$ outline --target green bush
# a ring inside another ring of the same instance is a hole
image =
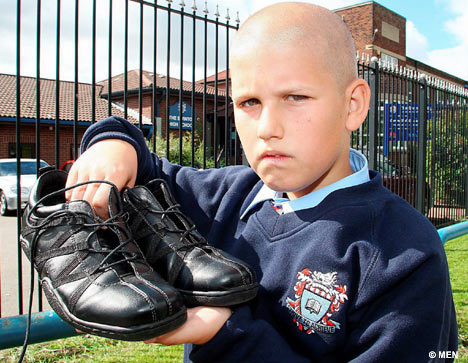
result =
[[[156,137],[156,154],[160,157],[167,158],[170,162],[186,166],[191,166],[198,168],[203,168],[204,143],[196,135],[194,142],[194,161],[192,166],[192,138],[190,134],[187,133],[182,136],[182,161],[180,161],[180,146],[179,137],[171,134],[169,138],[169,158],[167,155],[167,148],[166,139],[161,137]],[[213,151],[211,147],[206,147],[206,164],[205,168],[214,168],[215,164],[213,156],[212,157]],[[147,144],[150,150],[153,151],[153,140],[148,140]],[[226,166],[223,159],[218,163],[218,167]]]

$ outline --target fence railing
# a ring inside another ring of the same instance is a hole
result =
[[[80,8],[78,0],[74,2],[73,17],[64,20],[73,23],[73,27],[64,27],[63,13],[65,4],[57,0],[55,12],[43,12],[41,0],[37,1],[34,27],[36,72],[33,79],[22,74],[22,38],[30,35],[22,31],[21,23],[32,19],[22,18],[21,1],[17,0],[17,40],[16,109],[13,148],[9,156],[16,156],[18,171],[21,157],[31,156],[36,159],[38,169],[40,159],[59,166],[78,157],[81,136],[87,126],[108,115],[119,115],[132,121],[142,129],[150,148],[178,163],[203,168],[246,163],[235,129],[230,93],[229,72],[229,43],[239,24],[232,25],[229,13],[222,17],[217,9],[211,16],[207,8],[200,10],[194,5],[189,8],[166,1],[121,0],[93,1],[90,9]],[[424,214],[438,227],[463,219],[468,214],[467,187],[468,182],[467,163],[468,144],[467,123],[468,93],[461,88],[431,77],[422,78],[417,72],[359,58],[357,64],[360,76],[369,82],[372,92],[369,114],[361,128],[352,134],[351,146],[363,152],[368,158],[370,167],[381,172],[385,186],[405,199]],[[17,279],[18,314],[24,314],[23,301],[28,285],[24,285],[23,257],[19,242],[17,248],[17,276],[8,276]],[[43,52],[51,46],[57,50],[55,58],[55,79],[45,79],[41,69],[45,62],[53,62]],[[52,46],[41,38],[44,17],[52,17],[57,24]],[[59,51],[65,44],[64,38],[73,45],[71,58]],[[44,310],[42,294],[39,288],[37,311]],[[18,237],[22,228],[19,214],[15,225]],[[17,199],[21,198],[20,177],[17,173]],[[88,34],[82,35],[82,23],[89,25]],[[30,90],[34,97],[24,97]],[[32,146],[26,149],[24,139]],[[81,65],[89,65],[89,72]],[[30,114],[25,113],[29,109],[35,110]]]
[[[406,200],[431,220],[437,228],[465,218],[468,214],[467,187],[468,187],[467,158],[468,146],[467,131],[468,91],[464,88],[409,69],[383,64],[376,59],[371,62],[360,59],[358,65],[360,76],[367,80],[370,85],[372,94],[369,114],[366,121],[361,128],[352,134],[352,146],[360,150],[367,155],[370,167],[381,172],[385,186]]]

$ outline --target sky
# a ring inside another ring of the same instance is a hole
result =
[[[408,56],[466,80],[468,80],[468,0],[375,0],[380,4],[406,18],[407,22],[406,27],[406,46]],[[239,0],[236,5],[242,13],[242,18],[266,6],[279,2],[274,0]],[[323,6],[332,10],[364,2],[364,0],[359,1],[353,0],[312,0],[304,2],[314,3]]]
[[[377,0],[378,3],[406,18],[406,47],[408,56],[468,81],[468,0]],[[57,0],[41,0],[42,5],[40,74],[44,78],[56,79],[57,11]],[[0,73],[16,74],[16,0],[0,0]],[[20,71],[22,75],[36,76],[36,38],[37,0],[21,0],[21,44]],[[60,51],[60,79],[73,81],[75,64],[74,21],[75,0],[61,0]],[[78,65],[80,82],[91,82],[92,59],[91,55],[92,43],[92,0],[79,0],[79,30]],[[109,52],[109,0],[97,0],[96,60],[96,81],[108,78]],[[180,16],[171,18],[170,75],[180,79],[182,64],[182,78],[190,80],[192,63],[192,38],[189,33],[184,36],[184,55],[181,63],[180,44]],[[124,31],[124,0],[113,0],[112,17],[112,75],[123,73],[124,67],[123,47]],[[224,21],[229,6],[230,24],[234,24],[238,11],[241,22],[257,10],[280,1],[272,0],[238,0],[234,2],[219,1],[220,22]],[[140,6],[130,0],[129,9],[129,52],[128,69],[138,69],[140,58]],[[145,7],[143,19],[143,69],[151,71],[153,67],[154,41],[154,14],[149,7]],[[157,73],[167,74],[167,13],[159,11],[157,27]],[[204,76],[203,57],[203,26],[199,23],[196,30],[196,79]],[[214,24],[209,24],[208,29],[207,60],[208,76],[215,72]],[[225,27],[219,29],[219,48],[218,71],[226,69],[226,38],[232,39],[233,31],[226,34]],[[302,0],[306,2],[319,4],[332,10],[364,2],[357,0]],[[209,12],[208,18],[212,18],[216,8],[216,0],[207,0],[206,5]],[[206,1],[196,0],[197,14],[202,16]],[[192,11],[193,0],[186,0],[186,11]],[[183,26],[190,31],[192,23],[187,17]],[[175,0],[172,6],[176,9],[180,8],[180,0]],[[158,4],[166,5],[167,1],[159,0]]]

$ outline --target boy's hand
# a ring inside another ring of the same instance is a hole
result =
[[[92,146],[81,155],[73,165],[69,173],[66,185],[67,187],[82,182],[93,180],[104,180],[114,183],[119,190],[126,186],[133,187],[137,176],[137,156],[136,151],[132,145],[122,140],[114,139],[109,139],[98,142]],[[108,199],[110,186],[106,184],[91,183],[71,190],[66,192],[66,200],[85,200],[89,202],[94,209],[96,214],[105,220],[109,217],[108,208]]]
[[[187,309],[187,321],[180,327],[170,332],[152,339],[144,341],[147,343],[157,343],[165,345],[171,345],[186,344],[190,343],[199,345],[204,344],[211,340],[218,332],[229,318],[233,312],[228,308],[224,307],[214,307],[200,306],[191,309]]]

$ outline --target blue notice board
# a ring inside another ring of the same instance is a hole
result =
[[[418,141],[418,120],[419,122],[418,108],[418,104],[385,104],[384,108],[385,116],[384,147],[384,154],[388,156],[388,145],[389,141]],[[432,105],[427,105],[427,119],[430,120],[433,116]]]
[[[182,130],[191,130],[193,121],[192,118],[192,108],[187,102],[182,102]],[[177,102],[173,104],[170,108],[169,117],[169,125],[171,129],[179,129],[180,121],[180,104],[177,100]]]

